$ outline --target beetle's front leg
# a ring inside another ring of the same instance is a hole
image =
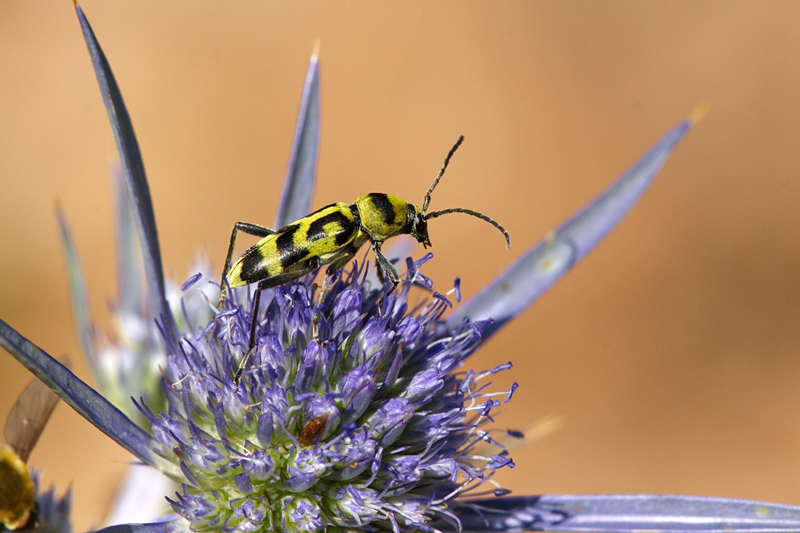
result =
[[[220,297],[218,307],[222,304],[223,300],[226,296],[227,288],[226,278],[228,273],[238,230],[247,234],[261,238],[276,232],[269,228],[262,226],[245,222],[236,222],[233,228],[226,258],[223,268],[220,285]]]
[[[381,249],[382,242],[373,242],[373,251],[375,255],[379,279],[386,285],[387,281],[392,284],[388,292],[389,293],[393,292],[396,287],[399,283],[399,276],[395,268],[389,260],[382,254]]]
[[[376,264],[378,275],[385,287],[386,283],[391,283],[391,287],[384,294],[379,300],[378,304],[379,312],[381,313],[384,297],[394,291],[399,282],[399,276],[395,268],[391,263],[381,252],[381,248],[382,242],[372,242],[373,249],[376,259]]]

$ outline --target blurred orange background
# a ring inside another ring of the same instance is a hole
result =
[[[800,25],[799,2],[406,2],[358,3],[87,0],[81,3],[112,65],[134,123],[148,172],[167,275],[183,282],[197,253],[204,250],[219,270],[235,220],[272,224],[288,157],[305,69],[315,40],[321,39],[322,137],[315,207],[374,191],[388,192],[418,204],[459,133],[467,137],[433,198],[432,208],[469,207],[498,219],[512,234],[510,254],[494,228],[462,215],[438,219],[430,225],[435,259],[423,269],[444,291],[458,275],[467,298],[614,179],[665,132],[704,101],[711,112],[684,141],[641,202],[604,243],[541,300],[487,343],[470,362],[477,369],[512,360],[515,370],[496,377],[498,390],[517,380],[522,386],[497,423],[520,429],[551,413],[564,417],[561,431],[514,451],[517,466],[496,478],[517,493],[681,493],[745,498],[800,505]],[[0,243],[0,317],[53,355],[78,354],[53,203],[59,201],[68,217],[88,276],[93,318],[108,328],[107,303],[115,293],[109,162],[116,158],[114,143],[72,2],[0,2]],[[74,521],[78,532],[99,524],[129,455],[62,404],[29,461],[44,471],[45,482],[74,489]],[[4,417],[30,375],[8,355],[0,354],[0,418]],[[88,380],[86,365],[78,364],[77,373]]]

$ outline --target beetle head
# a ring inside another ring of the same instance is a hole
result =
[[[409,204],[409,207],[414,209],[412,214],[412,209],[409,209],[410,228],[409,234],[413,237],[426,248],[431,245],[429,238],[426,215],[415,206]]]

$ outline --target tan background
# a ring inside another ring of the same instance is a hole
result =
[[[351,200],[368,191],[386,191],[418,203],[458,134],[467,136],[433,202],[433,209],[463,205],[494,216],[512,232],[512,252],[506,253],[494,228],[462,216],[439,219],[430,226],[436,259],[424,270],[446,289],[457,274],[469,296],[547,232],[606,186],[660,136],[704,100],[711,104],[710,114],[685,140],[647,195],[617,231],[543,299],[486,345],[471,362],[478,369],[511,359],[515,374],[497,377],[498,387],[518,379],[521,389],[498,423],[520,428],[547,414],[561,414],[567,423],[560,432],[516,451],[517,468],[497,478],[518,493],[688,493],[757,499],[800,505],[800,154],[800,3],[746,2],[328,3],[88,0],[82,4],[115,70],[133,119],[149,174],[167,273],[183,281],[196,251],[207,250],[219,268],[233,221],[272,222],[292,136],[302,80],[314,39],[321,38],[323,129],[316,205]],[[77,352],[53,205],[58,199],[67,213],[89,277],[92,311],[99,324],[107,325],[106,303],[115,291],[108,166],[116,151],[71,2],[0,2],[0,316],[54,355]],[[52,483],[74,486],[77,529],[99,523],[127,454],[62,405],[31,459]],[[11,357],[0,354],[0,413],[5,413],[29,376]]]

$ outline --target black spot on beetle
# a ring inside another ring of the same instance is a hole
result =
[[[303,246],[298,246],[295,242],[295,235],[300,226],[297,224],[292,224],[280,230],[276,242],[276,246],[282,267],[286,269],[302,260],[308,255],[308,251]]]
[[[332,236],[335,238],[336,245],[340,246],[347,242],[352,236],[356,228],[356,224],[340,211],[338,210],[327,214],[311,222],[307,235],[307,239],[311,242]],[[325,226],[333,224],[337,227],[332,232],[330,229],[326,231]]]
[[[254,246],[244,253],[241,259],[242,264],[239,278],[246,284],[254,283],[269,276],[267,264],[263,255],[257,247]]]
[[[396,217],[394,206],[386,194],[380,193],[371,193],[369,197],[374,207],[381,215],[385,224],[394,226]]]

